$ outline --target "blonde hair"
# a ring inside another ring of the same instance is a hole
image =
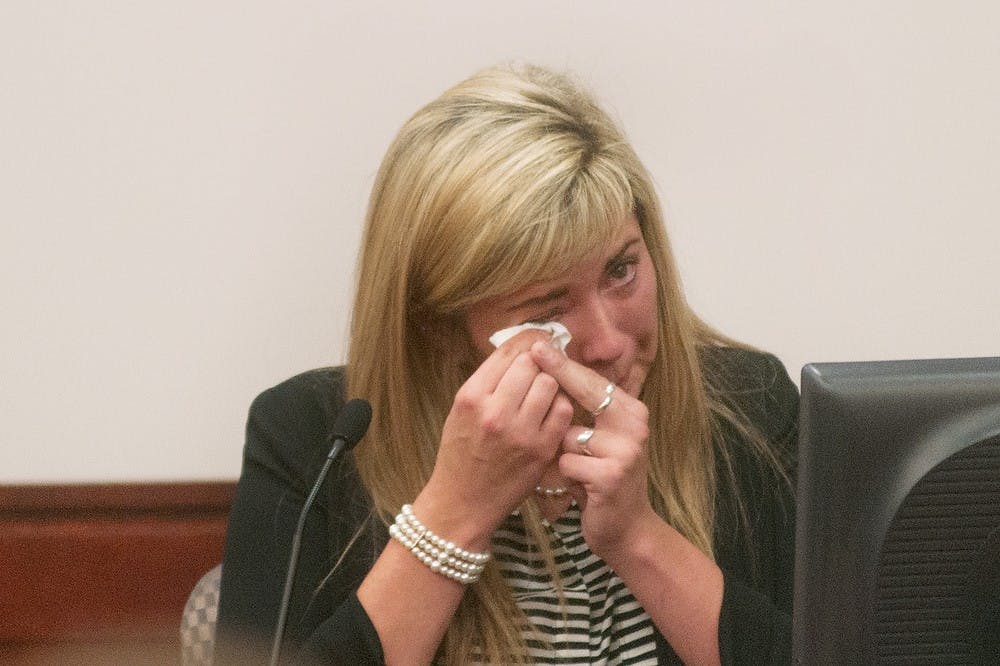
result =
[[[348,393],[368,398],[374,414],[366,439],[355,452],[356,465],[380,518],[388,523],[403,503],[413,501],[430,478],[444,421],[456,392],[476,367],[462,313],[474,303],[562,274],[610,237],[630,214],[635,214],[656,269],[660,348],[640,395],[650,409],[649,494],[656,512],[711,557],[716,483],[712,416],[721,410],[705,385],[699,358],[700,348],[722,340],[692,313],[683,296],[651,178],[617,126],[589,95],[566,77],[534,66],[491,68],[472,76],[417,112],[404,125],[385,156],[372,190],[360,258],[348,363]],[[468,590],[438,653],[448,663],[463,663],[475,652],[496,663],[522,660],[524,620],[495,565]],[[525,513],[529,531],[541,535],[536,512]]]

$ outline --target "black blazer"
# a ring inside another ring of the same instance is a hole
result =
[[[216,641],[216,663],[267,663],[293,535],[300,510],[329,449],[328,434],[344,399],[343,368],[325,368],[302,373],[260,394],[250,407],[242,471],[229,521],[223,567]],[[794,499],[790,488],[768,465],[764,465],[734,430],[724,428],[717,444],[731,452],[738,491],[748,509],[749,525],[739,529],[730,484],[720,484],[715,544],[717,561],[726,576],[719,637],[723,663],[790,663],[792,590],[794,554]],[[370,516],[370,502],[348,453],[332,470],[307,519],[282,653],[308,663],[379,664],[382,659],[378,635],[354,594],[357,588],[388,539],[386,527]],[[730,348],[715,348],[703,354],[704,369],[721,379],[722,397],[765,434],[790,477],[794,471],[797,436],[798,393],[780,362],[771,355]],[[680,663],[664,639],[658,636],[663,663]],[[333,573],[335,562],[353,536],[358,539]]]

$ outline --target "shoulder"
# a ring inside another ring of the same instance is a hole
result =
[[[246,445],[244,453],[245,461],[263,465],[277,475],[293,481],[312,478],[324,459],[328,448],[327,440],[335,419],[344,403],[345,383],[343,368],[327,367],[304,372],[286,380],[260,393],[253,401],[249,409]]]
[[[251,412],[257,411],[272,412],[276,410],[286,410],[290,408],[299,411],[313,409],[324,411],[332,404],[337,410],[343,402],[343,397],[345,380],[343,367],[324,367],[303,372],[283,381],[259,394],[251,404]]]
[[[772,354],[745,348],[715,346],[705,348],[701,354],[703,370],[710,394],[749,422],[771,442],[779,445],[797,430],[798,408],[799,397],[797,388],[780,360]]]
[[[780,360],[771,354],[741,348],[715,347],[704,350],[702,361],[711,398],[716,405],[717,480],[715,539],[717,561],[727,573],[727,590],[732,580],[742,580],[771,600],[777,607],[788,611],[791,607],[791,577],[794,548],[794,486],[798,433],[798,391]]]

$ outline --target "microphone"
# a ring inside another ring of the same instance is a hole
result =
[[[327,456],[328,460],[335,460],[343,451],[352,449],[365,434],[370,423],[372,412],[370,404],[364,399],[357,398],[351,400],[343,407],[335,421],[332,432],[328,438],[333,440],[333,446]]]
[[[328,438],[333,443],[322,468],[302,508],[294,535],[271,654],[270,665],[277,666],[284,633],[304,526],[307,515],[332,464],[339,455],[355,446],[365,434],[370,423],[372,412],[370,404],[365,399],[353,399],[344,405],[336,419],[331,433]]]

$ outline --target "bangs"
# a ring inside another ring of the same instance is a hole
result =
[[[580,169],[560,187],[553,187],[553,183],[539,182],[506,199],[504,205],[493,207],[490,215],[479,219],[453,275],[461,279],[454,282],[448,310],[453,312],[464,309],[481,300],[507,294],[535,283],[556,278],[571,269],[595,251],[605,246],[618,232],[628,216],[635,212],[636,202],[627,174],[609,159],[595,159],[584,169]]]

